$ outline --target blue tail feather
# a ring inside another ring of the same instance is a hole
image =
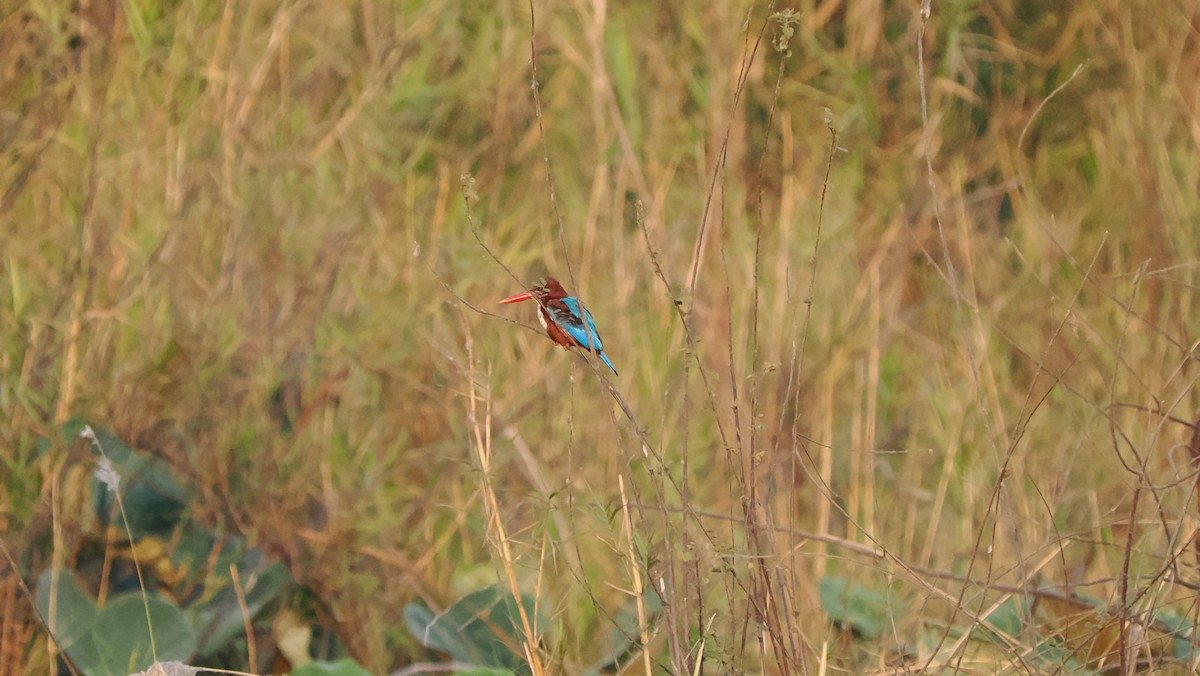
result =
[[[619,375],[617,371],[612,363],[604,352],[600,351],[598,355],[603,362],[610,368],[615,375]]]

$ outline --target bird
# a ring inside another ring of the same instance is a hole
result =
[[[580,303],[575,296],[569,296],[559,281],[552,277],[542,277],[531,289],[500,300],[499,304],[510,304],[534,299],[538,304],[538,319],[550,339],[565,348],[580,347],[593,352],[618,376],[617,370],[603,350],[603,345],[592,316]]]

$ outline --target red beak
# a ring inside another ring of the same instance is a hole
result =
[[[527,291],[516,294],[499,301],[500,304],[510,304],[530,300],[534,297],[531,292]]]

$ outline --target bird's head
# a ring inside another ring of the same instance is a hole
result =
[[[499,304],[510,304],[535,299],[543,305],[548,301],[567,297],[567,293],[560,283],[553,277],[543,277],[530,290],[513,295],[501,300]]]

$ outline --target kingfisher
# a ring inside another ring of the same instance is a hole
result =
[[[538,304],[538,319],[552,341],[566,348],[580,347],[593,352],[617,375],[617,371],[603,350],[603,345],[591,313],[582,307],[578,299],[569,295],[560,283],[552,277],[543,277],[528,291],[516,294],[501,300],[499,304],[510,304],[534,299]]]

